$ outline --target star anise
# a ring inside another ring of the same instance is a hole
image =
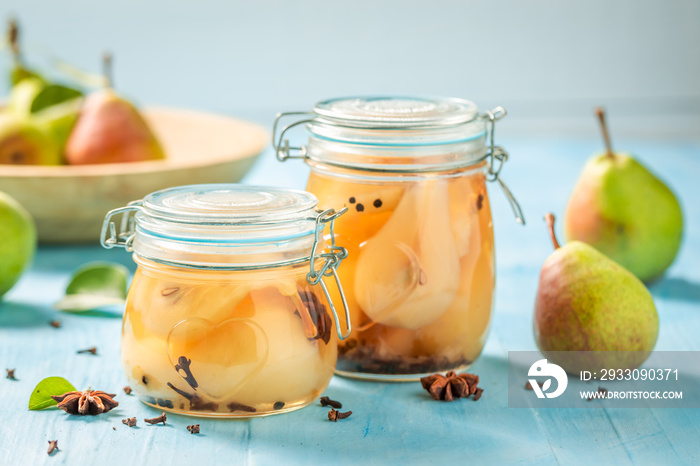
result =
[[[71,391],[58,396],[51,397],[58,402],[57,407],[70,414],[91,415],[97,415],[109,411],[119,404],[112,399],[117,394],[111,394],[101,391],[89,390],[83,391]]]
[[[436,374],[421,378],[421,383],[424,389],[428,391],[435,400],[440,400],[451,401],[456,398],[464,398],[476,394],[479,378],[477,375],[465,373],[457,375],[454,371],[449,371],[446,375]]]

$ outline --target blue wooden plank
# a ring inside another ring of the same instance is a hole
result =
[[[200,420],[202,435],[190,435],[184,428],[194,419],[170,414],[167,426],[144,426],[142,419],[159,413],[120,391],[126,383],[119,362],[120,316],[81,316],[57,313],[51,305],[60,298],[71,271],[89,260],[111,260],[134,266],[127,254],[93,247],[42,247],[31,270],[0,304],[0,369],[16,366],[18,382],[1,378],[0,464],[87,464],[162,463],[261,464],[326,462],[379,464],[399,461],[406,463],[456,462],[546,464],[596,462],[607,464],[697,463],[699,458],[700,416],[694,409],[593,409],[541,410],[507,408],[507,350],[535,350],[531,319],[540,266],[552,249],[540,218],[548,209],[561,213],[580,167],[598,141],[565,139],[547,141],[515,138],[504,142],[513,155],[503,174],[525,208],[529,222],[525,229],[516,225],[500,192],[491,188],[496,229],[498,281],[492,330],[485,351],[472,370],[480,375],[485,391],[481,401],[433,402],[418,384],[385,384],[334,378],[326,393],[354,411],[345,422],[329,423],[324,409],[317,405],[284,415],[243,421]],[[680,256],[665,278],[651,287],[662,320],[658,350],[700,350],[700,270],[700,206],[694,200],[700,198],[699,144],[631,140],[618,143],[635,149],[641,158],[672,183],[683,201],[687,221],[685,241]],[[93,419],[75,418],[58,411],[30,412],[26,409],[29,394],[38,380],[50,375],[62,375],[77,385],[117,391],[120,408]],[[268,152],[245,181],[251,183],[303,187],[307,169],[299,161],[280,165]],[[58,438],[61,451],[49,459],[46,455],[47,440]],[[100,349],[97,356],[75,354],[75,350],[95,345]],[[131,429],[121,424],[121,418],[137,416],[140,427]],[[46,323],[56,318],[64,323],[58,330]]]

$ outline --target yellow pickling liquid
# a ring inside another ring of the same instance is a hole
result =
[[[350,309],[353,332],[347,340],[340,342],[338,368],[341,373],[388,375],[397,376],[467,368],[482,351],[488,333],[494,285],[494,246],[491,214],[483,171],[473,170],[466,172],[427,176],[416,181],[374,182],[338,176],[313,169],[306,189],[318,197],[320,208],[347,206],[350,211],[338,219],[335,226],[336,242],[348,248],[348,256],[338,271]],[[336,291],[332,289],[332,299],[339,299]]]
[[[305,282],[309,266],[279,268],[257,271],[214,271],[174,268],[137,258],[139,266],[130,289],[123,323],[122,362],[130,384],[145,402],[165,409],[202,416],[245,416],[270,414],[295,409],[309,404],[325,389],[333,373],[337,357],[335,329],[322,290]]]

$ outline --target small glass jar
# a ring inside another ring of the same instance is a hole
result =
[[[353,326],[351,337],[340,344],[337,374],[370,379],[413,380],[428,373],[465,370],[481,353],[488,333],[495,279],[493,229],[486,181],[499,181],[519,221],[524,223],[520,208],[499,176],[507,152],[493,143],[494,122],[506,115],[503,108],[481,114],[472,102],[459,99],[396,97],[363,97],[327,100],[317,104],[311,112],[280,113],[276,118],[272,137],[278,159],[303,158],[312,170],[306,189],[317,196],[321,206],[345,206],[349,213],[336,223],[335,238],[348,249],[348,259],[339,274],[345,288]],[[310,134],[307,146],[291,147],[284,133],[302,123]],[[280,119],[291,116],[298,119],[277,132]]]
[[[316,209],[317,199],[309,193],[291,190],[237,185],[196,185],[164,189],[107,214],[102,233],[102,245],[107,248],[121,246],[132,252],[138,267],[129,290],[123,322],[121,354],[124,372],[132,388],[145,404],[183,414],[212,417],[249,417],[287,412],[308,405],[327,387],[336,365],[338,338],[344,338],[334,306],[323,278],[333,276],[337,286],[334,292],[341,303],[343,294],[336,269],[347,254],[345,249],[323,239],[326,224],[331,228],[342,211]]]

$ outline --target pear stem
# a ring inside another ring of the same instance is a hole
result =
[[[606,148],[606,156],[610,158],[614,158],[614,156],[607,126],[605,116],[605,110],[601,107],[597,107],[595,111],[600,123],[603,136]]]
[[[8,43],[13,56],[15,63],[19,63],[21,59],[19,44],[19,30],[17,22],[14,18],[11,18],[8,23]]]
[[[547,213],[544,218],[547,224],[549,231],[550,236],[555,250],[560,248],[560,244],[558,243],[554,229],[555,217],[552,213]]]
[[[113,86],[112,58],[111,52],[107,51],[103,55],[103,75],[105,82],[105,88],[112,88]]]

